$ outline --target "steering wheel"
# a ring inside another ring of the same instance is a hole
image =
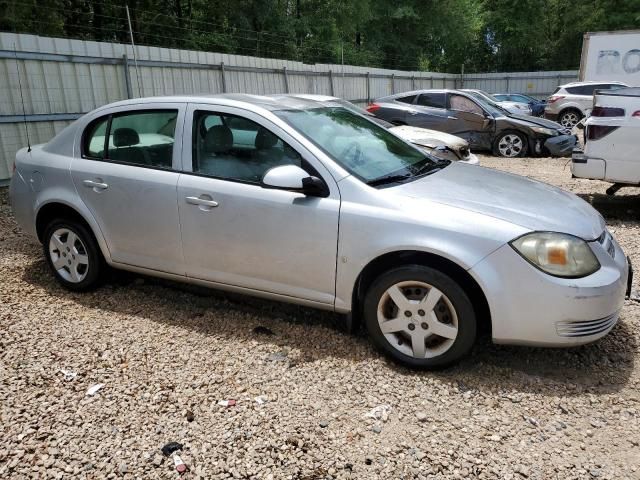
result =
[[[354,151],[354,156],[353,163],[358,164],[360,159],[362,155],[362,151],[360,146],[358,142],[353,142],[346,146],[340,154],[341,159],[345,158],[353,149]]]

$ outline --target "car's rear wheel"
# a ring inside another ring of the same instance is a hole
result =
[[[390,357],[408,366],[424,368],[434,368],[446,366],[458,360],[470,351],[476,336],[476,319],[473,307],[467,295],[457,282],[442,272],[425,266],[411,265],[401,267],[384,273],[373,282],[365,297],[363,310],[365,322],[373,344]]]
[[[57,280],[65,288],[76,291],[86,291],[98,287],[105,269],[105,264],[94,236],[84,225],[74,220],[56,219],[49,223],[45,230],[43,245],[45,257]]]
[[[503,157],[510,158],[523,157],[527,152],[527,142],[525,136],[519,132],[511,131],[507,131],[499,134],[495,140],[493,146],[494,154]]]
[[[558,118],[558,122],[564,127],[571,129],[577,125],[583,116],[579,110],[573,109],[567,109],[560,114]]]

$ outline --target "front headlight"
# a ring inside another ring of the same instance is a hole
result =
[[[510,243],[517,252],[537,268],[553,276],[568,278],[577,278],[587,276],[595,272],[600,268],[600,264],[586,241],[582,239],[568,234],[549,232],[533,232],[518,238]]]
[[[552,129],[543,127],[530,127],[532,128],[530,129],[539,134],[551,136],[554,136],[558,134],[557,130]]]

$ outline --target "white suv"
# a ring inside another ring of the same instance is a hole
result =
[[[558,87],[547,100],[544,114],[545,118],[556,121],[565,127],[572,128],[583,118],[592,107],[593,101],[593,95],[595,90],[617,89],[628,86],[620,82],[573,82]]]

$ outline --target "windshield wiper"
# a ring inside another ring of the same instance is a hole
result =
[[[398,182],[407,179],[413,176],[410,174],[405,174],[401,175],[397,174],[392,174],[394,175],[389,175],[380,177],[366,182],[367,185],[372,186],[377,186],[385,184]]]
[[[440,170],[452,162],[448,160],[437,160],[439,161],[428,162],[426,163],[416,171],[414,175],[417,176],[433,173],[434,172]]]

